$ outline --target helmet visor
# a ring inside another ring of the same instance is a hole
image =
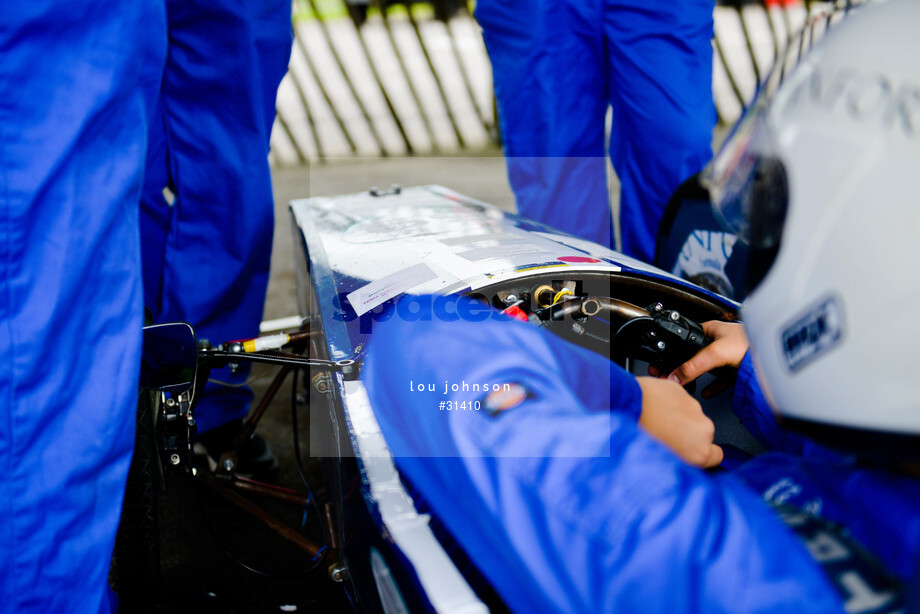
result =
[[[812,19],[799,34],[790,41],[759,88],[754,98],[721,149],[704,172],[702,178],[711,195],[714,213],[724,230],[737,236],[742,243],[735,248],[743,253],[742,263],[741,295],[746,295],[757,287],[770,270],[780,248],[789,200],[789,184],[786,169],[775,143],[775,130],[770,121],[770,112],[775,93],[806,55],[806,51],[847,14],[844,8]]]
[[[772,144],[766,119],[769,102],[764,96],[755,101],[704,174],[704,181],[711,195],[715,216],[725,230],[737,236],[743,244],[740,248],[745,250],[743,293],[747,294],[754,290],[769,270],[779,250],[789,199],[788,181],[784,165]]]

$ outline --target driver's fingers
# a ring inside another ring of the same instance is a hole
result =
[[[709,457],[706,463],[703,468],[708,468],[715,467],[721,464],[724,458],[724,453],[721,447],[715,444],[711,444],[710,453]]]
[[[725,365],[724,360],[721,358],[718,343],[714,342],[704,348],[694,356],[678,367],[667,378],[684,386],[698,377],[714,368]]]
[[[669,379],[684,385],[694,380],[701,375],[718,367],[727,366],[737,367],[748,348],[748,342],[742,324],[717,321],[709,321],[702,324],[705,334],[714,340],[669,375]]]
[[[722,332],[728,327],[732,327],[736,325],[735,323],[730,323],[719,320],[710,320],[701,323],[704,334],[713,339],[720,337]]]

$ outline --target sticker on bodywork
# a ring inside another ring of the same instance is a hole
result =
[[[348,294],[347,299],[359,316],[390,299],[398,296],[432,279],[437,278],[437,274],[424,263],[420,263],[376,280]]]
[[[844,322],[842,306],[837,298],[829,297],[820,302],[783,331],[782,336],[782,349],[788,367],[795,372],[829,351],[839,343],[843,336]]]

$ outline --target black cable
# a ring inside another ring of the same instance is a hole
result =
[[[311,486],[308,481],[302,461],[300,448],[299,429],[297,414],[297,386],[300,373],[300,369],[295,368],[293,371],[291,396],[291,419],[293,435],[293,441],[294,453],[299,475],[308,493],[308,505],[312,503],[318,519],[323,537],[323,549],[327,549],[326,533],[324,519]]]
[[[357,605],[354,597],[349,589],[349,582],[347,579],[343,584],[343,590],[346,596],[353,611],[358,611]]]
[[[240,559],[229,550],[215,528],[197,489],[193,487],[193,495],[205,525],[212,538],[220,551],[234,563],[253,574],[266,578],[278,580],[291,580],[303,578],[313,571],[321,564],[327,548],[325,544],[316,554],[308,567],[290,574],[284,574],[269,572],[253,567]]]
[[[323,562],[324,556],[328,549],[324,519],[306,475],[301,459],[297,415],[297,403],[296,398],[298,377],[300,370],[296,368],[293,371],[291,400],[293,440],[295,457],[299,475],[308,493],[308,507],[312,504],[320,526],[320,531],[323,536],[323,545],[313,558],[310,565],[304,569],[291,574],[281,574],[269,572],[256,568],[246,563],[233,554],[226,546],[216,530],[196,488],[193,489],[195,500],[205,524],[215,543],[224,555],[236,564],[250,572],[261,577],[280,580],[292,580],[304,577],[317,568]],[[302,526],[306,525],[306,514]]]
[[[234,352],[222,350],[208,350],[199,355],[204,360],[225,360],[229,362],[241,362],[260,363],[276,365],[285,365],[297,367],[306,366],[319,367],[331,370],[342,370],[341,362],[307,358],[300,355],[267,350],[256,352]]]

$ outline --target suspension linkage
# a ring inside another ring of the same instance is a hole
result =
[[[357,379],[359,374],[359,362],[352,360],[343,360],[335,361],[307,358],[298,354],[273,351],[243,352],[214,349],[200,349],[199,358],[205,361],[217,363],[233,363],[248,362],[270,364],[281,366],[304,367],[309,367],[342,373],[345,379],[349,381]]]

